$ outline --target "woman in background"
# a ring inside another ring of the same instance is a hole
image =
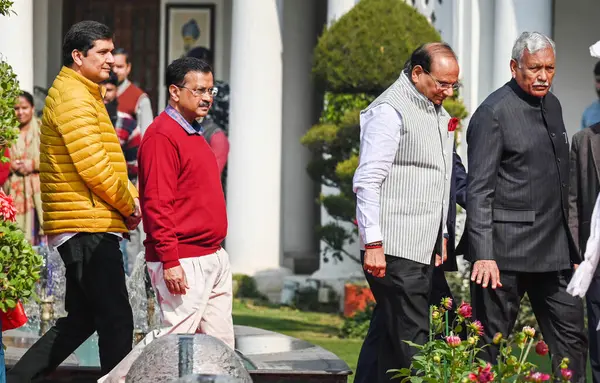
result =
[[[30,241],[34,246],[39,244],[42,234],[42,209],[39,174],[40,140],[40,122],[34,115],[34,104],[33,97],[30,93],[23,91],[20,96],[15,106],[15,111],[19,124],[20,133],[17,142],[9,149],[10,167],[10,174],[4,185],[4,192],[13,197],[14,205],[17,210],[16,221],[17,225],[24,231],[26,239]]]

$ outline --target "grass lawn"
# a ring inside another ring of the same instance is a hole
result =
[[[242,301],[235,299],[233,307],[233,316],[235,325],[245,325],[277,332],[297,338],[302,339],[331,351],[346,362],[354,372],[356,368],[356,364],[362,341],[357,339],[340,339],[337,335],[343,319],[338,315],[299,311],[285,307],[268,307],[256,304],[251,301]],[[541,367],[542,371],[549,371],[549,358],[541,358],[532,351],[531,362]],[[349,382],[353,382],[353,376],[350,376]],[[591,377],[588,371],[588,380],[591,381]]]

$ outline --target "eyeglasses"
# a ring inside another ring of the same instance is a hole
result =
[[[435,78],[432,74],[423,68],[423,71],[432,78],[432,79],[436,84],[436,85],[439,89],[446,90],[452,89],[454,91],[458,91],[462,85],[460,82],[453,83],[453,84],[449,83],[441,82]]]
[[[194,97],[200,97],[205,94],[207,94],[211,97],[215,97],[218,93],[218,88],[215,87],[211,88],[192,89],[182,86],[175,85],[179,88],[188,90]]]

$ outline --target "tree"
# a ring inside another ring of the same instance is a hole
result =
[[[358,262],[357,255],[348,253],[344,248],[356,240],[356,227],[348,224],[355,222],[355,200],[352,188],[352,178],[358,164],[359,136],[359,112],[370,104],[375,97],[397,80],[400,70],[415,49],[423,43],[440,41],[440,36],[424,17],[402,0],[363,0],[322,33],[315,48],[313,72],[317,86],[325,92],[324,108],[319,123],[311,128],[301,141],[314,155],[314,159],[308,166],[308,172],[312,179],[324,185],[335,187],[340,192],[332,195],[321,195],[319,201],[335,221],[317,228],[318,234],[327,245],[324,257],[325,262],[331,256],[339,261],[345,256]],[[456,95],[443,104],[452,116],[462,119],[467,116],[466,108]]]

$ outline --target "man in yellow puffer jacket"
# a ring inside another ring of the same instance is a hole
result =
[[[99,350],[102,374],[106,374],[132,349],[133,319],[125,283],[125,276],[119,242],[125,233],[135,228],[141,219],[137,191],[128,179],[126,163],[117,137],[103,102],[104,90],[99,84],[108,78],[114,59],[111,52],[114,48],[111,31],[106,25],[92,21],[83,21],[72,26],[66,35],[63,44],[63,67],[54,82],[46,100],[41,131],[40,172],[45,232],[48,236],[49,245],[57,249],[66,266],[66,291],[65,306],[69,315],[59,320],[21,359],[8,374],[8,382],[28,382],[52,371],[97,330],[99,338]]]

